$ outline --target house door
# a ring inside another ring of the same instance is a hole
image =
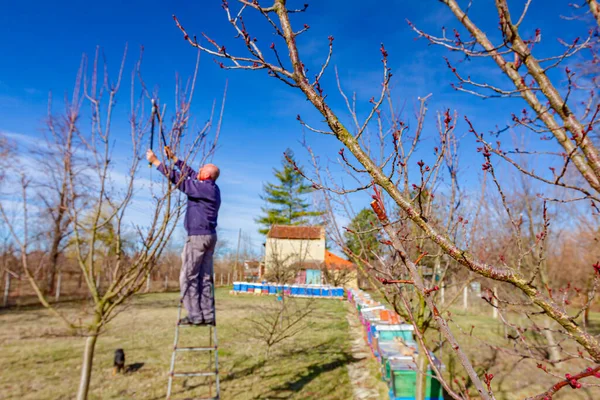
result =
[[[306,280],[307,279],[306,274],[306,270],[300,270],[297,275],[295,281],[296,284],[305,284],[307,283]]]
[[[309,284],[315,284],[320,285],[321,283],[321,271],[316,269],[307,269],[306,272],[306,283]]]

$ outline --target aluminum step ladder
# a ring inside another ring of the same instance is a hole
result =
[[[175,332],[174,343],[168,380],[168,386],[166,399],[171,400],[174,378],[199,377],[206,377],[210,378],[214,377],[215,391],[214,397],[212,394],[213,378],[209,380],[209,397],[193,398],[196,400],[220,400],[220,386],[218,364],[218,340],[216,324],[216,309],[215,312],[215,325],[204,325],[200,326],[190,325],[181,325],[180,323],[183,305],[183,298],[180,299],[178,310],[178,314]],[[175,372],[176,357],[178,353],[186,353],[188,352],[209,352],[208,363],[207,369],[203,371],[183,372]],[[179,330],[182,328],[189,330],[197,335],[208,330],[208,337],[209,345],[200,347],[181,347],[178,345],[179,341]],[[213,299],[214,297],[214,284],[213,286]]]

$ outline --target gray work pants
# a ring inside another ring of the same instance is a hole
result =
[[[208,321],[213,321],[215,317],[215,306],[213,288],[213,256],[217,239],[217,234],[210,235],[200,235],[188,236],[182,254],[182,266],[180,276],[180,288],[184,306],[187,310],[189,319],[195,322]]]

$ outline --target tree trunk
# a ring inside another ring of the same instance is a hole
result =
[[[427,368],[429,364],[429,361],[426,354],[427,349],[419,348],[419,354],[417,358],[417,376],[415,400],[425,400],[427,393],[426,393],[428,374]]]
[[[553,334],[550,330],[550,325],[549,321],[546,321],[545,326],[546,330],[543,330],[544,335],[548,343],[548,349],[550,361],[557,365],[559,360],[561,359],[561,355],[559,349],[556,344]]]
[[[77,400],[87,400],[91,377],[95,347],[97,340],[98,334],[97,329],[90,335],[86,338],[86,342],[85,347],[82,365],[80,383],[77,398]]]
[[[49,262],[47,275],[46,294],[50,295],[53,293],[57,269],[59,253],[59,248],[64,236],[63,221],[66,208],[64,204],[65,198],[65,192],[66,188],[64,183],[60,196],[60,201],[57,213],[57,218],[53,221],[54,225],[52,235],[52,242],[49,257]]]
[[[589,326],[589,311],[590,307],[587,307],[584,312],[583,316],[584,320],[584,324],[586,327]],[[588,297],[589,299],[589,294]]]

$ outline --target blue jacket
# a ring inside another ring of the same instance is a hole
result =
[[[177,160],[175,165],[181,172],[174,169],[168,172],[163,164],[158,165],[158,170],[162,173],[180,190],[187,195],[188,199],[186,212],[184,220],[184,226],[188,236],[215,234],[216,232],[218,213],[221,204],[220,189],[213,180],[205,180],[201,181],[197,179],[197,172],[190,168],[181,160]]]

